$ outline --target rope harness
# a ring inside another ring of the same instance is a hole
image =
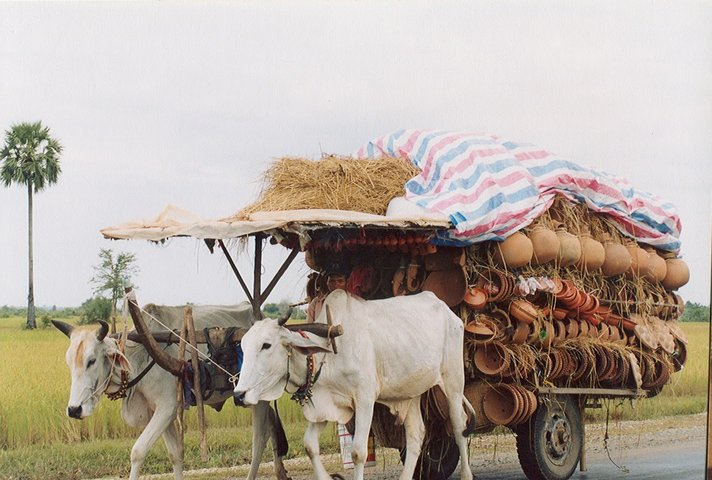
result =
[[[292,393],[291,399],[303,406],[308,402],[310,402],[313,395],[312,389],[320,375],[325,361],[326,355],[321,361],[318,370],[314,374],[315,364],[314,354],[308,354],[306,358],[306,364],[307,370],[305,383],[298,387],[296,391]],[[288,393],[290,393],[287,389],[290,377],[289,369],[292,350],[291,346],[288,347],[287,364],[287,377],[284,390]],[[303,338],[308,338],[306,334],[302,331],[297,331]]]

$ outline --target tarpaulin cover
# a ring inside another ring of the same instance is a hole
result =
[[[443,244],[464,245],[487,240],[500,240],[527,226],[550,207],[556,195],[561,194],[574,201],[584,203],[593,211],[606,214],[622,232],[639,241],[666,250],[675,251],[679,249],[680,220],[673,205],[656,196],[635,189],[626,180],[604,172],[585,167],[533,145],[485,134],[424,130],[400,130],[374,139],[357,151],[355,156],[361,158],[393,157],[407,159],[421,169],[421,173],[406,183],[406,198],[427,210],[447,215],[456,229],[442,233],[440,240]]]

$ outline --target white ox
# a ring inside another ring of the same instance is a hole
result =
[[[148,352],[142,344],[128,341],[123,355],[119,349],[117,340],[108,336],[108,326],[104,321],[98,330],[81,329],[53,319],[53,324],[70,338],[70,345],[66,353],[66,361],[71,373],[71,387],[67,410],[68,417],[80,419],[91,415],[103,394],[111,394],[119,389],[122,369],[130,370],[129,381],[143,371],[152,362]],[[138,480],[141,466],[149,450],[158,438],[162,436],[172,462],[175,480],[183,479],[183,459],[184,447],[174,421],[180,405],[177,400],[177,377],[155,364],[136,385],[128,390],[128,396],[122,400],[121,414],[124,421],[131,427],[145,427],[131,449],[130,480]],[[278,479],[287,479],[281,457],[277,453],[277,427],[273,411],[267,402],[259,402],[253,409],[252,461],[248,479],[257,478],[257,471],[267,440],[271,435],[275,453],[275,471]],[[253,322],[252,308],[247,302],[236,306],[193,306],[193,313],[196,329],[215,326],[250,328]],[[183,307],[174,307],[146,305],[145,310],[172,329],[179,328],[183,318]],[[231,390],[221,394],[213,393],[204,403],[219,408],[232,394]],[[178,358],[178,346],[170,345],[165,350]],[[149,320],[150,330],[163,329]]]
[[[279,398],[285,390],[292,392],[307,382],[307,354],[315,354],[315,370],[321,367],[321,372],[311,388],[311,400],[304,402],[303,412],[309,424],[304,437],[305,450],[312,462],[316,478],[322,480],[330,478],[319,457],[319,437],[328,420],[346,424],[355,413],[355,428],[352,455],[355,466],[353,479],[362,480],[367,452],[367,441],[375,402],[386,405],[406,429],[406,458],[401,476],[402,480],[411,480],[424,438],[425,430],[420,409],[420,395],[436,385],[440,386],[447,398],[453,430],[460,454],[462,480],[472,479],[464,433],[466,426],[466,415],[463,404],[474,414],[471,406],[464,397],[463,323],[446,305],[430,292],[381,300],[365,301],[351,296],[342,290],[336,290],[327,297],[317,322],[326,323],[326,309],[330,308],[334,323],[343,325],[343,335],[336,339],[337,354],[331,353],[327,340],[312,335],[293,332],[282,326],[275,320],[264,320],[255,325],[242,339],[244,361],[241,375],[235,390],[235,400],[248,406]]]

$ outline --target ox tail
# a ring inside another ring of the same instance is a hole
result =
[[[476,419],[476,415],[475,411],[473,407],[467,398],[463,394],[463,406],[464,406],[467,419],[466,420],[466,425],[465,430],[461,433],[466,437],[475,433],[476,426],[477,424]]]
[[[273,438],[274,446],[277,455],[281,457],[285,456],[288,452],[289,445],[283,425],[280,418],[277,406],[277,401],[274,401],[274,427],[275,437]]]

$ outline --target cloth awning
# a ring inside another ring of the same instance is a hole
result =
[[[384,216],[352,211],[336,210],[296,210],[265,212],[256,212],[250,215],[248,220],[234,221],[205,219],[183,208],[167,205],[159,215],[151,219],[129,221],[121,224],[104,228],[101,233],[106,239],[134,239],[154,241],[162,241],[172,237],[186,236],[201,239],[226,239],[243,237],[252,234],[280,230],[299,234],[310,229],[331,227],[350,228],[376,227],[389,228],[423,228],[446,229],[453,227],[448,219],[440,215],[392,215]]]

